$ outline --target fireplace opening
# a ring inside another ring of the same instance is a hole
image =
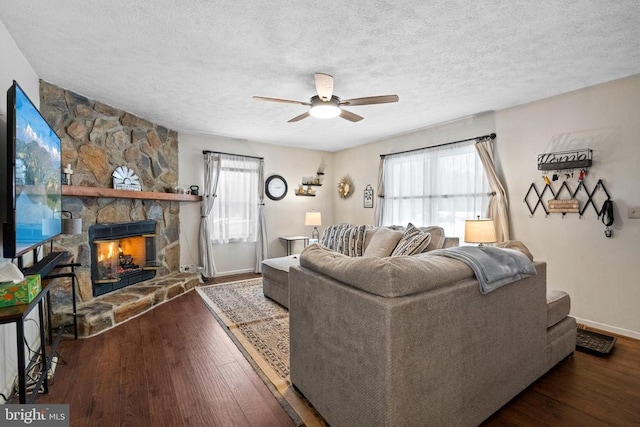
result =
[[[122,224],[97,224],[89,228],[89,242],[91,247],[92,257],[91,273],[93,286],[93,295],[98,296],[155,277],[156,271],[160,266],[156,256],[156,221],[149,220]]]

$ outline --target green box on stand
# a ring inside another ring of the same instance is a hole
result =
[[[6,282],[0,283],[0,307],[6,307],[18,305],[29,304],[38,295],[41,290],[41,278],[39,274],[34,275],[25,276],[24,280],[18,283]]]

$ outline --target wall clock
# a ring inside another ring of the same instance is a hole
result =
[[[288,190],[287,182],[282,176],[278,175],[272,175],[266,179],[265,186],[265,192],[267,196],[272,200],[279,200],[283,199],[286,195]]]

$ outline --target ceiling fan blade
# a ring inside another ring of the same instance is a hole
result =
[[[251,98],[258,100],[274,102],[285,103],[295,104],[308,106],[311,104],[307,102],[306,102],[290,100],[275,98],[264,97],[258,96],[254,96]]]
[[[333,94],[334,78],[330,75],[322,73],[315,73],[315,82],[317,93],[320,99],[324,101],[329,101]]]
[[[377,104],[398,102],[399,98],[397,95],[387,95],[383,96],[376,96],[357,98],[340,101],[340,105],[356,106],[357,105],[366,105]]]
[[[306,112],[289,120],[288,121],[289,123],[293,122],[297,122],[305,118],[310,116],[310,113],[308,112]]]
[[[340,117],[341,117],[352,122],[357,122],[363,119],[363,117],[351,112],[341,109]]]

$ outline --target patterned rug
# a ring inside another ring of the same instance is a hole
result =
[[[199,286],[197,290],[218,320],[247,359],[265,382],[281,404],[297,425],[316,426],[324,425],[321,419],[305,399],[292,386],[289,377],[289,315],[286,309],[263,295],[261,278],[207,286]]]

